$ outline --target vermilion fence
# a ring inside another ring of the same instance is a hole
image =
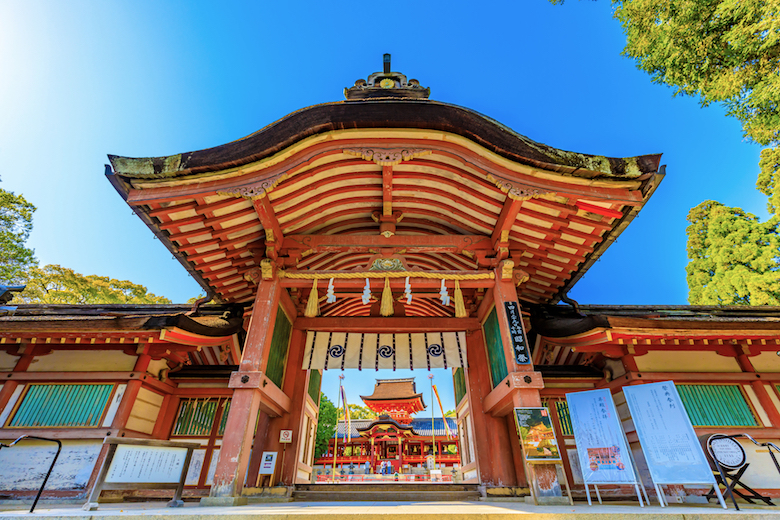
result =
[[[415,482],[422,483],[453,483],[452,475],[440,475],[433,478],[429,475],[421,475],[409,474],[394,476],[395,475],[354,474],[348,475],[317,475],[316,483],[389,483],[396,482],[411,483]]]

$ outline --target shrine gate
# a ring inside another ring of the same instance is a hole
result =
[[[254,485],[262,451],[279,451],[279,430],[293,430],[294,443],[278,477],[286,485],[310,480],[320,369],[395,367],[428,368],[432,360],[455,370],[459,423],[470,447],[462,469],[465,477],[489,487],[528,487],[511,410],[516,406],[539,406],[543,379],[531,362],[526,305],[558,302],[642,208],[661,179],[658,155],[617,159],[563,151],[532,141],[471,110],[427,99],[430,91],[390,68],[388,55],[385,68],[345,90],[346,101],[319,105],[300,110],[243,139],[214,148],[166,157],[141,159],[112,156],[107,175],[121,195],[211,296],[219,302],[245,303],[248,331],[238,369],[229,377],[232,396],[208,504],[241,504],[242,487]],[[444,349],[445,357],[431,355],[432,344]],[[336,345],[344,348],[332,356],[327,349]]]

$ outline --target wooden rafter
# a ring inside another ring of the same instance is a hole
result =
[[[393,166],[382,166],[382,181],[383,203],[383,216],[391,216],[393,212],[392,204],[393,198]]]

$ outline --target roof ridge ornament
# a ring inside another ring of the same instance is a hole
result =
[[[358,100],[376,98],[395,98],[428,99],[430,94],[430,88],[421,86],[418,80],[414,79],[407,80],[407,76],[401,73],[391,71],[391,55],[387,52],[383,57],[383,71],[372,73],[366,80],[358,79],[353,86],[344,89],[344,95],[347,100]]]

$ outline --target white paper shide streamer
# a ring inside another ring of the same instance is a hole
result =
[[[450,303],[450,297],[448,293],[448,291],[445,285],[445,281],[443,278],[441,281],[441,288],[439,293],[440,295],[441,301],[443,305],[448,306]]]
[[[326,301],[328,303],[335,303],[336,301],[336,297],[334,291],[334,284],[333,286],[334,279],[330,278],[326,295],[327,296]]]
[[[372,296],[370,286],[370,282],[368,278],[366,278],[366,282],[363,293],[362,294],[362,303],[365,305],[369,304]]]

